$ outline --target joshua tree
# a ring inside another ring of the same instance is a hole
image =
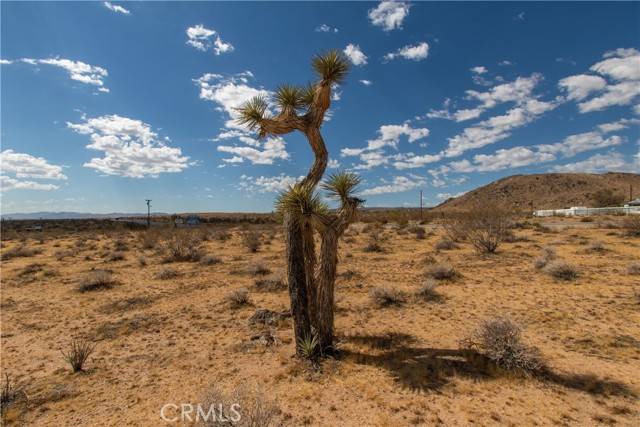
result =
[[[328,153],[320,131],[326,112],[330,105],[332,85],[342,82],[348,73],[348,62],[338,51],[331,51],[313,58],[312,64],[320,80],[305,87],[286,85],[278,87],[274,99],[280,113],[272,116],[268,112],[268,100],[262,96],[255,97],[240,107],[238,122],[258,132],[259,136],[280,135],[298,131],[305,135],[315,155],[315,159],[307,175],[299,182],[280,195],[276,204],[278,212],[282,213],[286,243],[287,274],[297,353],[309,356],[309,349],[303,343],[317,342],[313,357],[333,351],[334,288],[337,263],[338,240],[355,217],[358,208],[364,201],[352,195],[360,180],[355,174],[343,172],[331,175],[321,186],[329,195],[341,204],[335,211],[330,211],[315,191],[325,172],[328,160]],[[321,240],[319,256],[316,255],[314,236],[317,231]]]

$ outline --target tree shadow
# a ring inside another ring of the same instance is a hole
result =
[[[415,391],[436,391],[441,389],[452,381],[456,377],[463,377],[481,381],[487,381],[507,377],[521,377],[559,385],[571,389],[588,393],[590,395],[636,397],[636,392],[625,384],[619,381],[600,378],[593,374],[571,374],[555,372],[548,368],[532,373],[508,371],[503,369],[490,359],[473,349],[444,349],[410,346],[417,340],[413,336],[401,333],[388,333],[379,335],[356,335],[343,337],[343,341],[370,347],[373,351],[369,353],[344,349],[340,349],[340,358],[359,364],[380,367],[386,369],[402,387]]]

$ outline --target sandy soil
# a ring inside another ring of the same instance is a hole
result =
[[[421,240],[391,224],[385,225],[384,253],[362,251],[370,239],[362,224],[354,224],[341,244],[336,319],[340,356],[315,369],[293,358],[292,326],[288,318],[270,330],[276,344],[259,339],[261,329],[248,323],[257,309],[288,310],[287,290],[257,290],[250,267],[263,262],[276,277],[283,274],[283,248],[277,227],[263,228],[263,247],[252,254],[242,244],[240,228],[231,228],[232,238],[224,242],[212,238],[202,243],[206,252],[222,260],[213,266],[195,262],[163,263],[158,249],[141,249],[140,232],[69,234],[40,242],[28,238],[25,247],[42,249],[38,255],[2,260],[1,311],[1,368],[24,394],[21,402],[11,405],[5,414],[6,422],[21,425],[121,425],[144,426],[173,425],[160,420],[160,408],[167,403],[195,403],[212,384],[229,391],[244,383],[259,388],[281,408],[278,424],[367,426],[438,425],[638,425],[640,410],[636,393],[640,393],[640,276],[627,273],[628,264],[640,261],[640,240],[622,236],[619,230],[599,228],[566,220],[566,226],[551,230],[515,229],[519,241],[502,244],[495,255],[479,255],[465,242],[454,250],[438,251],[434,247],[442,232],[429,226],[428,238]],[[458,345],[483,319],[506,315],[524,327],[524,341],[539,348],[555,375],[545,378],[518,376],[483,366],[464,356]],[[438,289],[443,301],[429,302],[412,296],[424,281],[424,274],[431,264],[450,262],[460,275],[453,280],[443,280]],[[558,281],[532,265],[545,246],[553,247],[559,258],[575,265],[581,275],[575,281]],[[98,344],[83,373],[73,374],[61,355],[73,337],[87,337]],[[81,293],[75,288],[93,268],[111,270],[118,283],[113,288]],[[406,303],[381,309],[369,297],[370,290],[381,285],[406,292]],[[231,291],[243,287],[249,290],[250,304],[233,309],[225,298]],[[178,277],[161,280],[157,274],[168,267],[177,271]],[[125,259],[109,261],[118,240]],[[3,242],[3,254],[22,243],[15,239]],[[590,243],[601,242],[605,250],[592,250]]]

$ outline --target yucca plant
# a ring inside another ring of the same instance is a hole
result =
[[[300,348],[302,356],[307,359],[313,359],[316,357],[318,348],[318,340],[316,334],[311,333],[302,339],[300,341],[298,344]]]
[[[319,79],[315,83],[300,87],[289,85],[282,85],[276,90],[273,101],[280,111],[272,116],[267,113],[270,103],[263,97],[254,98],[238,108],[239,114],[238,123],[258,132],[258,136],[282,135],[297,131],[304,133],[315,156],[313,164],[305,177],[280,195],[276,203],[276,209],[283,219],[286,248],[287,280],[289,289],[297,353],[304,357],[307,339],[313,335],[318,354],[325,354],[333,350],[334,289],[338,256],[338,240],[355,217],[358,208],[364,201],[353,195],[360,179],[353,173],[338,173],[331,176],[322,185],[328,196],[341,203],[337,210],[330,211],[316,190],[325,172],[328,161],[328,153],[320,131],[326,112],[330,106],[332,87],[345,81],[349,68],[348,60],[338,51],[330,51],[313,57],[312,65]],[[319,234],[321,243],[317,255],[314,234]]]
[[[74,373],[77,372],[83,371],[85,363],[95,349],[96,345],[90,341],[79,339],[74,339],[71,343],[70,347],[68,351],[61,351],[64,358],[70,365]]]

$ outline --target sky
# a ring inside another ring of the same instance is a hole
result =
[[[154,212],[272,211],[275,196],[305,174],[313,159],[307,141],[299,133],[261,139],[235,122],[236,108],[255,95],[271,96],[280,83],[305,84],[317,78],[309,64],[314,55],[334,48],[343,52],[352,65],[346,81],[333,89],[332,105],[321,129],[330,155],[329,174],[341,170],[357,171],[362,180],[359,193],[369,206],[418,206],[420,189],[427,207],[508,175],[553,172],[640,172],[640,3],[545,3],[317,2],[1,2],[1,213],[37,211],[145,212],[145,199],[151,199]]]

